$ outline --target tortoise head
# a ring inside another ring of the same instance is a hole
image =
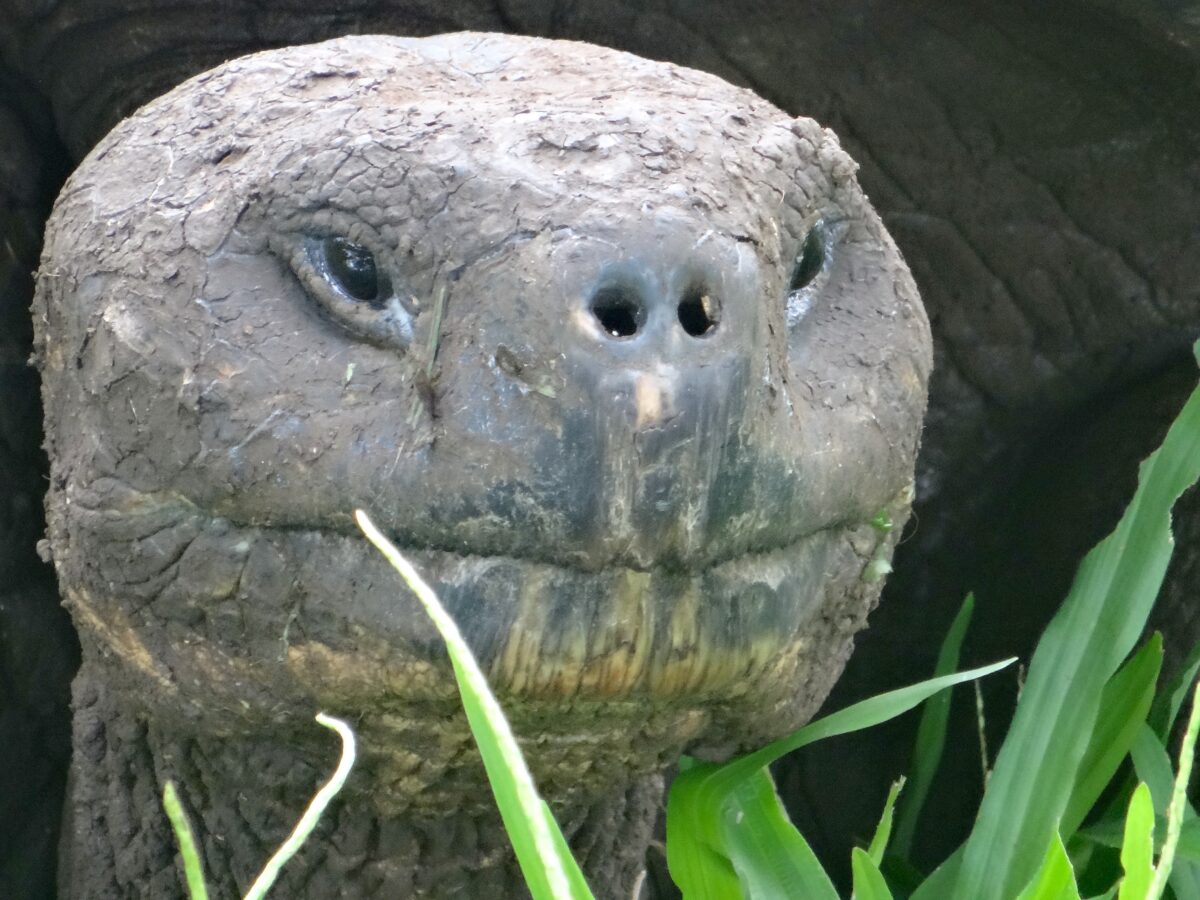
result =
[[[462,33],[428,39],[350,38],[247,56],[191,80],[119,125],[82,164],[62,194],[48,231],[36,305],[52,467],[49,544],[87,656],[139,714],[210,734],[297,734],[320,708],[357,720],[380,807],[444,802],[478,776],[462,759],[467,738],[444,649],[419,607],[353,525],[352,510],[363,507],[427,576],[461,626],[553,796],[607,789],[614,778],[663,766],[682,750],[718,756],[789,730],[816,710],[875,599],[894,535],[878,523],[905,519],[931,358],[928,325],[909,273],[832,134],[712,76],[587,45]]]

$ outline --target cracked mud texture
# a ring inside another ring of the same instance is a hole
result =
[[[446,879],[422,887],[446,834],[477,833],[479,856],[464,851],[470,896],[511,896],[517,887],[434,629],[350,521],[361,506],[410,553],[455,614],[525,742],[535,772],[603,896],[626,896],[641,866],[660,773],[682,750],[716,759],[782,734],[812,715],[839,673],[880,589],[874,564],[887,558],[906,515],[930,361],[929,326],[909,273],[832,133],[709,75],[584,45],[467,34],[428,39],[361,38],[258,54],[197,77],[117,126],[68,180],[47,230],[35,309],[51,465],[49,541],[65,602],[82,636],[84,663],[75,685],[75,753],[63,881],[67,896],[160,895],[179,883],[156,797],[163,779],[177,777],[206,831],[205,863],[224,885],[243,889],[332,754],[310,719],[319,708],[354,720],[363,758],[334,817],[339,829],[284,875],[283,892],[299,896],[449,895],[463,886]],[[898,526],[888,533],[868,523],[882,511]]]
[[[918,470],[916,507],[882,601],[828,704],[833,706],[922,677],[932,668],[937,642],[967,589],[977,591],[977,621],[964,652],[973,663],[1026,651],[1064,592],[1079,556],[1110,527],[1131,489],[1130,476],[1195,379],[1189,344],[1200,334],[1200,124],[1194,112],[1200,48],[1196,2],[973,0],[938,5],[919,0],[692,2],[653,0],[583,4],[558,0],[353,0],[330,5],[308,0],[213,0],[129,5],[106,0],[0,0],[0,106],[8,106],[0,149],[0,267],[18,257],[0,301],[10,345],[1,411],[32,410],[33,415],[0,417],[5,443],[34,465],[6,471],[5,496],[40,495],[38,410],[30,398],[25,319],[41,221],[68,168],[124,115],[192,75],[242,52],[356,33],[425,34],[463,29],[510,31],[582,39],[710,71],[834,129],[861,169],[858,177],[911,266],[934,331],[936,360]],[[0,894],[47,896],[24,878],[52,880],[55,791],[73,639],[53,604],[52,575],[38,568],[31,541],[0,546],[0,568],[43,589],[11,588],[0,600],[4,693],[3,746],[8,767],[23,774],[8,814],[0,810]],[[827,864],[845,867],[848,843],[873,829],[888,786],[906,767],[913,725],[903,720],[864,736],[815,745],[780,769],[782,790]],[[930,816],[944,826],[919,834],[918,857],[930,866],[952,849],[973,817],[979,774],[972,702],[955,700],[962,752],[951,760]],[[1200,500],[1177,508],[1177,548],[1160,617],[1169,643],[1188,647],[1200,632],[1191,601],[1200,554]],[[984,688],[995,736],[1013,685],[995,680]],[[30,520],[17,520],[22,537],[41,533]]]

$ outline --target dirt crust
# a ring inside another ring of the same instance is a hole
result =
[[[426,621],[349,522],[362,506],[413,555],[448,601],[511,710],[549,795],[579,809],[621,784],[651,775],[683,749],[718,757],[791,728],[817,709],[878,595],[879,577],[907,511],[930,360],[928,324],[905,264],[868,203],[833,135],[712,76],[586,45],[466,33],[430,39],[354,38],[248,56],[191,80],[118,126],[72,175],[49,222],[35,308],[53,476],[48,507],[51,552],[86,655],[78,692],[104,685],[104,709],[152,728],[138,738],[162,778],[174,765],[155,732],[258,749],[269,735],[284,769],[319,758],[302,734],[317,707],[355,717],[365,738],[364,768],[352,790],[381,813],[470,807],[480,782],[442,652]],[[381,293],[361,303],[330,261],[339,241],[370,257]],[[627,334],[604,318],[612,297],[632,323]]]

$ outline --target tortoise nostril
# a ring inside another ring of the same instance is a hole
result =
[[[678,319],[685,332],[694,337],[701,337],[709,334],[718,326],[720,309],[719,303],[703,287],[692,287],[678,305]]]
[[[637,294],[628,288],[621,286],[608,286],[598,290],[592,299],[590,309],[607,335],[622,338],[634,336],[645,321],[644,306]]]

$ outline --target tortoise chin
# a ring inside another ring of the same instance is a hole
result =
[[[65,594],[75,617],[84,624],[108,678],[142,714],[185,731],[250,737],[303,727],[311,709],[326,709],[359,720],[365,754],[380,773],[371,797],[383,810],[461,802],[461,782],[474,767],[445,648],[422,609],[379,554],[361,536],[332,530],[235,525],[176,497],[144,495],[109,481],[73,495],[74,548],[85,563]],[[872,562],[889,557],[895,532],[866,524],[823,528],[786,546],[691,569],[660,564],[641,570],[618,565],[592,570],[528,559],[406,547],[406,551],[455,617],[519,733],[539,736],[529,749],[533,766],[554,796],[601,793],[619,771],[651,772],[684,752],[716,758],[754,745],[800,724],[837,675],[878,586]],[[899,496],[891,514],[905,516],[908,497]]]

